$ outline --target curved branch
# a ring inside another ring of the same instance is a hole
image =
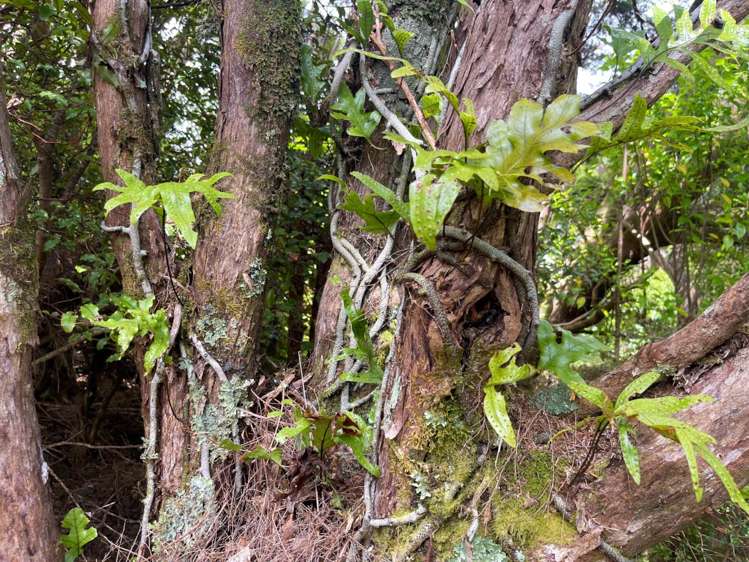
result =
[[[678,71],[664,64],[659,65],[654,72],[647,72],[646,64],[638,63],[622,76],[603,86],[582,101],[581,106],[583,110],[580,119],[602,122],[611,121],[616,129],[621,124],[632,105],[635,94],[639,94],[650,104],[666,93],[679,75]],[[727,10],[738,22],[749,16],[749,3],[744,0],[728,0],[719,3],[719,8]],[[686,55],[674,57],[682,63],[686,59]],[[701,50],[704,46],[695,44],[695,50]]]

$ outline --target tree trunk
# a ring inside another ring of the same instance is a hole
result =
[[[292,0],[226,0],[223,5],[222,55],[216,145],[212,163],[213,169],[233,173],[221,186],[235,197],[223,203],[223,211],[219,217],[206,216],[194,260],[194,287],[198,316],[223,325],[222,337],[212,349],[228,376],[253,377],[255,365],[254,352],[265,281],[265,240],[269,235],[268,218],[281,181],[291,118],[296,108],[300,39],[300,13],[298,3]]]
[[[264,288],[264,248],[268,230],[268,214],[282,176],[291,116],[295,110],[300,40],[300,6],[295,0],[224,0],[222,7],[223,24],[219,114],[212,169],[233,173],[221,186],[235,198],[223,201],[221,216],[216,217],[210,209],[200,214],[200,237],[192,265],[192,290],[186,297],[191,309],[182,338],[189,373],[167,366],[157,405],[159,420],[159,488],[165,499],[155,531],[157,546],[202,533],[186,515],[210,513],[214,508],[211,463],[227,456],[218,446],[222,439],[237,437],[237,407],[244,398],[246,382],[254,375],[255,363],[254,351]],[[108,45],[97,41],[101,60],[117,75],[117,86],[111,85],[111,73],[97,72],[96,89],[99,141],[105,178],[112,180],[115,167],[140,171],[145,181],[153,182],[157,124],[154,115],[158,98],[155,54],[150,49],[148,3],[142,0],[127,1],[125,25],[116,0],[98,0],[94,12],[95,28],[102,36],[106,26],[120,22],[119,35]],[[172,302],[163,266],[165,258],[159,238],[160,225],[153,212],[141,218],[141,242],[149,256],[148,273],[160,303]],[[128,239],[119,236],[115,246],[126,290],[133,295],[141,291],[132,267]],[[218,362],[229,383],[222,383],[205,358],[208,354]],[[127,223],[127,209],[121,208],[112,212],[109,220],[116,224]],[[207,354],[190,351],[193,334]],[[148,409],[147,385],[143,385],[144,420]]]
[[[56,532],[51,500],[46,489],[47,469],[42,457],[41,438],[34,400],[31,363],[33,347],[37,342],[37,320],[38,272],[36,263],[34,234],[26,217],[29,194],[20,183],[20,174],[13,151],[6,107],[5,86],[0,65],[0,372],[2,376],[3,397],[0,401],[0,442],[4,443],[0,458],[0,517],[0,549],[3,559],[48,562],[58,561],[60,554],[56,540]]]
[[[213,497],[219,493],[232,494],[230,486],[220,486],[222,461],[231,456],[219,446],[223,440],[239,441],[239,407],[246,402],[247,388],[255,382],[257,336],[264,295],[266,242],[270,236],[270,213],[282,179],[291,119],[296,107],[301,31],[301,8],[296,0],[224,0],[222,7],[222,51],[216,141],[210,168],[233,174],[219,185],[235,197],[223,201],[220,216],[208,208],[199,213],[199,238],[192,264],[191,317],[186,320],[182,338],[188,348],[193,341],[188,377],[180,370],[168,369],[166,391],[161,407],[162,438],[160,445],[161,475],[160,488],[165,498],[155,530],[157,546],[167,547],[170,540],[191,542],[207,529],[219,505]],[[241,488],[241,469],[238,459],[234,459],[233,494]],[[199,513],[208,523],[196,527],[189,514]],[[220,374],[210,363],[209,358],[220,366]]]
[[[94,87],[97,121],[98,146],[101,159],[102,176],[107,182],[120,183],[115,171],[119,168],[132,173],[147,183],[155,181],[155,162],[158,145],[158,85],[155,78],[158,68],[158,58],[151,48],[150,9],[148,0],[98,0],[94,4],[92,41],[94,53]],[[149,211],[140,218],[141,246],[147,257],[146,262],[147,274],[157,293],[164,287],[165,256],[159,239],[160,225],[155,213]],[[114,233],[112,243],[122,276],[124,291],[131,295],[142,296],[142,288],[133,268],[132,256],[128,236]],[[108,225],[129,226],[129,207],[121,206],[112,210],[106,221]]]
[[[383,473],[376,486],[375,517],[386,517],[395,511],[410,508],[418,501],[409,483],[414,477],[414,463],[425,464],[436,462],[446,444],[424,442],[429,432],[427,411],[450,411],[451,423],[477,423],[476,410],[481,398],[481,385],[487,373],[487,363],[492,351],[509,346],[527,332],[527,307],[516,290],[513,276],[488,260],[466,252],[457,267],[433,258],[419,272],[434,285],[451,328],[451,334],[441,333],[428,300],[409,292],[391,371],[386,403],[394,404],[392,411],[385,413],[383,430],[385,438],[380,444],[379,458]],[[477,139],[491,120],[504,117],[514,102],[523,97],[535,99],[541,90],[546,74],[549,39],[553,23],[568,6],[490,1],[482,4],[474,19],[464,47],[463,60],[455,87],[456,95],[473,99],[478,116]],[[449,218],[496,246],[508,248],[508,254],[532,272],[534,266],[537,216],[502,207],[482,212],[477,205],[467,205]],[[574,52],[581,39],[590,6],[589,2],[580,2],[575,10],[566,46]],[[464,143],[461,125],[455,114],[448,114],[443,141],[448,149],[462,149]],[[558,66],[553,96],[574,87],[574,61],[565,60]],[[475,447],[464,454],[466,465],[449,478],[450,487],[457,492],[475,469],[477,452]],[[445,497],[445,504],[451,503],[455,497]],[[434,517],[431,524],[437,527],[440,523]]]

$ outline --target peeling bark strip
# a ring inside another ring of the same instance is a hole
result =
[[[46,469],[41,454],[41,437],[34,403],[31,362],[33,348],[37,341],[36,315],[38,286],[38,272],[36,267],[34,234],[25,222],[27,196],[19,182],[19,171],[12,146],[7,114],[3,70],[0,64],[0,388],[2,392],[0,403],[0,527],[0,558],[9,560],[51,562],[59,558],[52,504],[46,489]]]
[[[629,382],[637,376],[652,369],[667,367],[678,369],[687,366],[700,359],[734,335],[741,326],[749,320],[749,274],[746,274],[701,315],[683,328],[665,339],[646,345],[631,359],[613,371],[597,379],[594,384],[612,397],[617,396]]]

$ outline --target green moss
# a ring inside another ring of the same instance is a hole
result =
[[[432,537],[434,550],[439,555],[436,557],[440,560],[445,560],[453,554],[456,548],[456,545],[460,545],[465,537],[470,525],[470,521],[458,518],[454,518],[442,524]]]
[[[247,108],[248,112],[267,117],[285,118],[296,109],[300,55],[301,23],[300,1],[296,0],[252,0],[242,23],[242,30],[237,38],[236,47],[245,65],[250,68],[259,96],[255,107]],[[276,139],[281,131],[270,128],[265,131],[271,141]]]
[[[577,539],[577,531],[557,513],[546,508],[550,499],[551,489],[555,474],[563,469],[562,465],[554,463],[549,453],[542,451],[533,451],[513,468],[509,468],[506,480],[507,488],[504,492],[496,495],[492,503],[492,518],[490,529],[494,538],[499,541],[509,541],[522,548],[530,548],[544,543],[567,544]]]
[[[544,451],[533,451],[519,464],[517,475],[519,481],[521,482],[526,493],[539,502],[544,502],[548,501],[554,474],[560,467],[554,465],[554,461],[549,453]]]
[[[493,516],[490,527],[492,534],[497,541],[511,541],[516,545],[522,548],[532,548],[539,545],[548,543],[564,545],[572,542],[577,539],[577,533],[574,527],[565,521],[559,514],[542,509],[524,506],[520,500],[515,498],[506,498],[493,502]]]
[[[11,348],[19,348],[25,345],[33,345],[37,340],[36,313],[38,305],[37,301],[38,289],[38,276],[36,272],[36,263],[33,226],[30,221],[20,221],[16,227],[0,226],[0,315],[14,317],[15,331],[7,335]]]

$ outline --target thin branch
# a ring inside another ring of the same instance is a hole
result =
[[[212,356],[206,349],[198,337],[194,334],[190,334],[189,338],[194,347],[202,358],[213,370],[221,381],[227,383],[228,379],[220,364]]]
[[[372,519],[369,521],[369,525],[374,528],[392,527],[414,523],[423,517],[427,513],[427,509],[421,503],[416,510],[403,515],[377,519]]]
[[[86,335],[81,335],[68,343],[41,356],[32,362],[32,367],[48,361],[74,348],[85,341],[86,341]],[[103,334],[107,332],[107,330],[103,328],[95,328],[91,330],[91,334],[95,336]]]
[[[326,98],[327,103],[333,103],[337,97],[347,71],[351,64],[352,59],[354,55],[354,51],[347,51],[334,70],[334,75],[331,83],[330,90]]]
[[[427,121],[413,93],[403,77],[396,79],[396,83],[400,88],[405,96],[418,122],[425,140],[432,150],[436,149],[436,141]],[[388,57],[388,49],[381,37],[381,24],[378,17],[378,21],[376,25],[376,30],[372,35],[372,40],[383,56]],[[390,60],[385,60],[386,64],[391,71],[395,70],[396,66],[395,62]]]
[[[366,62],[366,56],[359,57],[360,69],[360,73],[363,86],[367,95],[377,110],[387,121],[390,126],[400,135],[410,142],[423,146],[423,142],[416,138],[401,121],[386,105],[378,95],[370,83],[367,75]]]
[[[153,288],[147,276],[143,261],[144,252],[141,247],[140,236],[138,222],[132,224],[128,227],[120,226],[109,226],[102,222],[100,226],[104,232],[115,233],[121,233],[127,235],[130,240],[133,268],[142,290],[145,297],[150,297],[154,296]]]
[[[149,384],[148,424],[147,447],[141,457],[146,462],[146,494],[143,501],[144,506],[141,521],[140,541],[137,554],[139,560],[143,559],[143,555],[149,539],[150,532],[149,519],[155,496],[156,486],[155,463],[159,458],[157,449],[158,441],[158,391],[161,380],[161,376],[165,368],[164,356],[169,353],[175,342],[181,325],[182,313],[182,306],[178,304],[174,308],[172,322],[167,350],[158,360],[154,373]]]
[[[43,446],[44,449],[53,449],[67,446],[76,447],[82,447],[94,450],[121,449],[142,449],[144,445],[94,445],[83,442],[62,441]]]

